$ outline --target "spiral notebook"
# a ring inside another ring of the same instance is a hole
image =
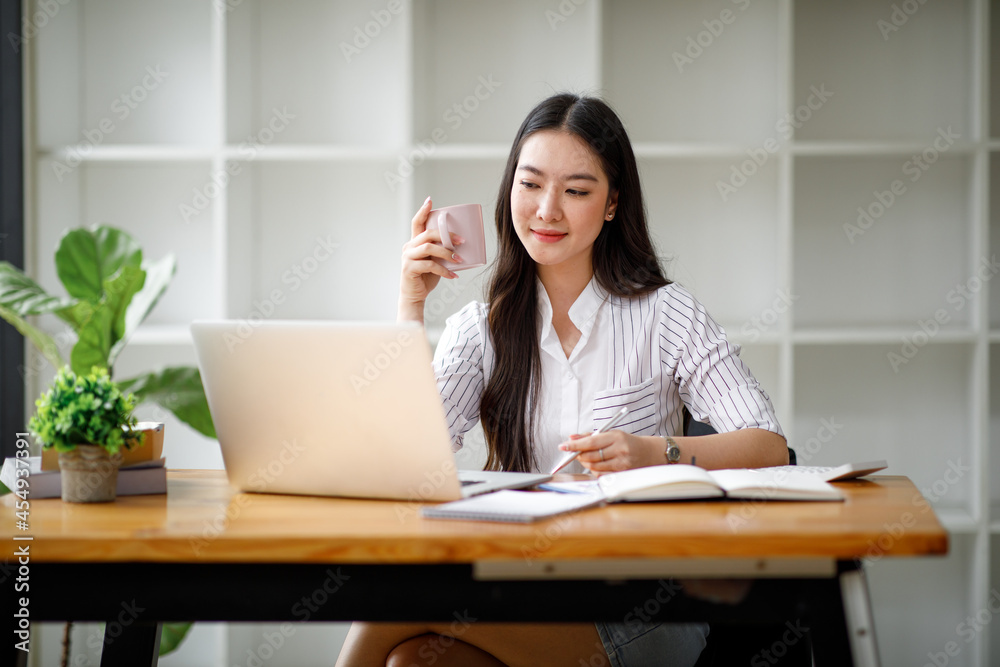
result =
[[[424,506],[421,510],[422,516],[429,518],[475,520],[527,523],[601,504],[605,499],[602,494],[569,494],[545,491],[539,492],[531,492],[511,490],[502,490],[496,492],[444,504]]]

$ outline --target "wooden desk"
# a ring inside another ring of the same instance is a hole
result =
[[[170,471],[168,496],[131,496],[103,505],[67,505],[56,499],[31,502],[28,531],[16,530],[12,496],[4,498],[0,534],[11,545],[30,545],[31,616],[33,620],[113,620],[133,598],[141,609],[135,628],[171,620],[448,620],[464,609],[480,620],[618,620],[656,598],[668,578],[751,578],[759,580],[742,603],[730,606],[677,594],[649,615],[660,620],[762,618],[788,620],[807,614],[815,643],[826,643],[817,664],[851,664],[852,658],[863,663],[875,645],[860,558],[946,554],[949,538],[928,505],[907,478],[884,476],[840,485],[848,497],[844,503],[708,502],[613,505],[526,525],[421,519],[415,503],[233,493],[220,471]],[[105,658],[133,646],[124,640],[105,648]]]

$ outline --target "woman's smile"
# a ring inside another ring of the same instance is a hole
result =
[[[544,243],[554,243],[563,239],[567,234],[563,232],[559,232],[554,230],[532,229],[532,233],[535,239]]]

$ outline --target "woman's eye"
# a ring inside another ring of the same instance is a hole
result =
[[[566,192],[569,194],[576,196],[584,196],[588,194],[590,194],[586,191],[579,190],[573,189],[568,189]]]
[[[536,188],[537,186],[536,184],[526,181],[521,181],[520,183],[523,187],[528,188]]]

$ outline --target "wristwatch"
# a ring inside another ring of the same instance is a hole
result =
[[[681,455],[680,449],[675,440],[670,436],[662,436],[666,442],[665,455],[668,464],[676,463],[680,461]]]

